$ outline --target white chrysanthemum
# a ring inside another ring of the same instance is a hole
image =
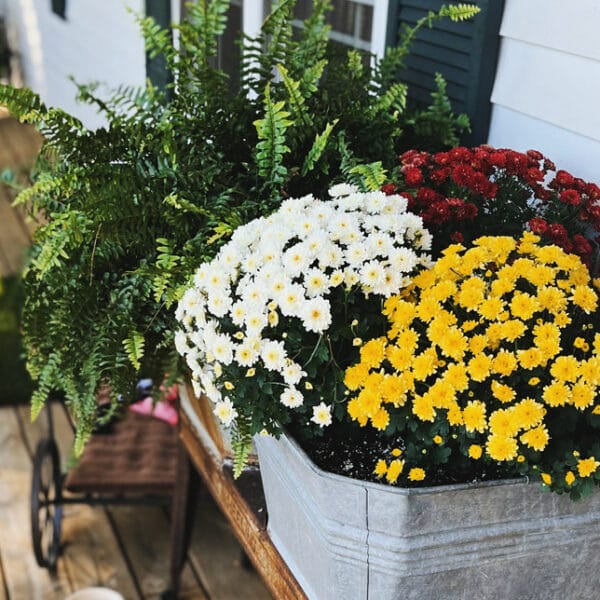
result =
[[[416,267],[418,259],[417,255],[411,250],[407,248],[399,247],[401,248],[396,248],[390,251],[389,256],[389,263],[391,267],[403,273],[409,273]]]
[[[311,268],[306,273],[304,279],[304,285],[306,289],[307,296],[312,297],[323,295],[328,290],[329,282],[328,278],[321,269]]]
[[[273,371],[281,371],[285,366],[287,357],[283,342],[272,340],[263,340],[260,349],[260,356],[266,368]]]
[[[236,326],[240,327],[243,325],[247,312],[245,303],[241,301],[236,301],[232,306],[230,310],[230,314],[232,321]]]
[[[333,268],[337,268],[343,264],[344,254],[339,246],[331,242],[326,242],[317,253],[316,257],[319,263],[320,269]]]
[[[192,375],[191,380],[192,388],[195,396],[198,397],[202,396],[203,390],[199,382],[194,375],[193,377]]]
[[[345,270],[345,285],[349,288],[357,284],[360,280],[358,273],[353,269],[349,268]]]
[[[218,261],[225,266],[230,274],[240,264],[241,260],[241,256],[238,248],[233,244],[228,244],[223,247],[219,253],[218,257]]]
[[[232,422],[238,415],[238,413],[230,399],[226,397],[221,401],[216,403],[216,405],[214,409],[214,413],[226,427],[231,426]]]
[[[303,305],[301,311],[301,317],[304,327],[309,331],[320,333],[324,332],[331,324],[332,319],[330,305],[328,301],[320,296],[306,301]]]
[[[375,232],[366,237],[365,242],[371,257],[380,256],[387,257],[394,248],[392,237],[386,233],[380,232]]]
[[[312,258],[307,247],[304,243],[297,243],[289,249],[285,251],[282,257],[282,262],[283,266],[290,277],[294,277],[300,274],[308,268],[312,259]]]
[[[332,272],[329,278],[331,288],[332,287],[336,287],[342,284],[345,279],[345,275],[344,271],[340,269],[336,269],[336,270]]]
[[[262,331],[268,324],[268,314],[264,311],[250,310],[246,316],[245,321],[247,331],[247,335],[252,336],[259,336]]]
[[[278,298],[280,310],[284,316],[293,316],[298,314],[301,305],[305,300],[305,289],[302,285],[295,283],[288,285],[282,292]]]
[[[215,289],[210,292],[207,303],[207,307],[210,313],[216,317],[222,317],[227,314],[232,305],[232,297],[225,290],[219,289]]]
[[[255,345],[247,340],[241,344],[236,347],[235,352],[235,361],[240,365],[245,367],[249,367],[253,365],[258,358],[258,352]]]
[[[186,355],[190,350],[188,343],[188,337],[184,331],[179,330],[175,332],[174,340],[175,348],[180,355]]]
[[[345,211],[353,211],[363,207],[364,203],[364,194],[356,192],[335,200],[335,203],[338,208]]]
[[[233,358],[234,344],[230,337],[225,334],[217,334],[216,338],[210,350],[214,356],[215,360],[223,364],[228,365],[232,362]]]
[[[313,407],[313,414],[310,420],[322,427],[331,425],[332,421],[331,411],[331,407],[327,405],[323,402],[318,405]]]
[[[381,212],[383,208],[387,203],[387,197],[385,193],[380,191],[373,191],[366,194],[365,203],[366,208],[368,212],[373,214]]]
[[[414,240],[415,248],[420,250],[429,251],[431,250],[433,238],[432,234],[426,229],[417,229],[414,233]]]
[[[204,302],[204,297],[198,289],[194,288],[190,288],[186,290],[181,299],[180,304],[184,313],[191,313],[199,306]]]
[[[339,198],[353,194],[357,193],[359,191],[358,187],[352,184],[342,183],[332,186],[328,191],[329,195],[333,198]]]
[[[349,245],[346,249],[345,253],[345,257],[347,262],[352,268],[356,268],[362,265],[367,257],[367,253],[365,245],[363,240],[359,241],[361,242],[356,242]]]
[[[325,245],[331,243],[326,231],[322,230],[317,230],[311,235],[305,239],[304,244],[307,250],[307,254],[310,261],[314,260]]]
[[[262,308],[266,301],[267,295],[262,282],[253,281],[247,285],[241,294],[241,300],[246,306],[248,312],[253,309]]]
[[[299,383],[302,377],[306,376],[306,372],[302,370],[300,365],[288,359],[288,360],[282,372],[282,375],[286,384],[291,385],[295,385]]]
[[[302,405],[304,400],[302,393],[295,388],[291,387],[285,390],[280,396],[280,402],[285,406],[289,408],[296,408]]]
[[[365,263],[360,271],[360,280],[362,285],[373,288],[385,282],[385,270],[380,262],[374,260]]]
[[[308,216],[313,222],[318,224],[321,229],[324,229],[331,218],[333,217],[334,213],[331,202],[320,202],[315,204],[309,208]]]
[[[387,196],[385,204],[381,207],[381,213],[386,215],[397,214],[405,213],[407,209],[408,205],[408,200],[406,197],[399,195]]]
[[[333,217],[329,224],[329,231],[333,240],[339,240],[345,243],[351,243],[356,236],[361,234],[357,216],[351,213],[341,213]]]

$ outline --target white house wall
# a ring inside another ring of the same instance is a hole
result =
[[[102,121],[91,107],[75,102],[76,87],[68,77],[73,77],[77,82],[86,83],[97,81],[115,87],[122,84],[134,86],[143,85],[145,80],[145,54],[143,40],[133,15],[126,10],[126,5],[138,13],[144,10],[144,0],[67,0],[66,21],[51,12],[51,0],[8,0],[9,18],[17,33],[17,48],[26,85],[39,93],[48,105],[61,107],[81,119],[90,127],[101,125]]]
[[[506,0],[501,30],[501,47],[492,98],[493,107],[488,143],[501,147],[511,147],[518,150],[538,149],[556,162],[559,168],[564,168],[583,178],[600,182],[600,112],[597,107],[600,94],[600,45],[597,40],[600,27],[600,2],[596,0],[577,0],[567,3],[562,0]]]

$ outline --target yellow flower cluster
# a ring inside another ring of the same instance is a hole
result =
[[[466,452],[475,461],[484,453],[494,461],[523,461],[522,450],[543,451],[552,437],[545,419],[548,412],[566,406],[596,414],[600,413],[600,335],[597,331],[598,295],[591,283],[588,269],[577,256],[570,255],[555,246],[540,246],[538,236],[526,232],[519,241],[509,237],[480,237],[469,250],[460,245],[450,246],[431,269],[421,272],[404,293],[386,300],[384,311],[391,324],[387,335],[364,342],[360,350],[360,362],[346,369],[345,382],[351,396],[346,409],[353,420],[383,430],[388,427],[392,411],[423,423],[446,422],[458,435],[476,439]]]

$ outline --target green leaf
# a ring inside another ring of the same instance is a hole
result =
[[[127,338],[122,341],[127,357],[136,370],[141,369],[141,360],[144,355],[144,351],[145,339],[143,335],[137,331],[131,331],[128,338]]]
[[[327,146],[331,132],[340,119],[335,119],[332,123],[328,123],[322,133],[316,135],[313,143],[305,159],[301,172],[302,176],[304,176],[313,169],[325,150]]]

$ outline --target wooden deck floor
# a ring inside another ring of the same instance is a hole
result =
[[[38,440],[46,435],[44,418],[30,424],[27,406],[0,408],[0,600],[63,600],[68,594],[85,587],[103,586],[118,590],[127,600],[156,600],[168,585],[169,549],[168,510],[149,506],[128,506],[94,507],[84,504],[66,505],[63,519],[62,544],[63,549],[56,573],[51,574],[37,566],[31,546],[29,499],[33,455]],[[229,526],[206,492],[202,492],[197,507],[191,547],[182,575],[181,600],[266,600],[271,597],[257,575],[241,564],[241,550]],[[55,438],[59,443],[63,463],[67,459],[72,438],[72,431],[61,404],[53,407]]]

